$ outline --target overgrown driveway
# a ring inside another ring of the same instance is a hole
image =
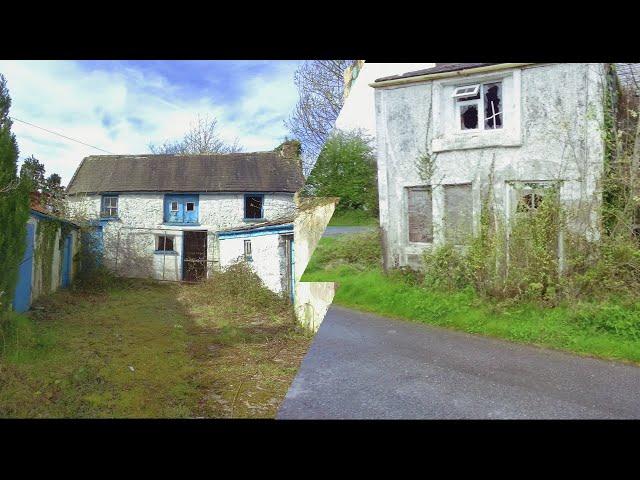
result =
[[[180,285],[141,280],[114,279],[99,291],[85,290],[64,290],[41,300],[31,314],[15,316],[4,338],[5,353],[0,352],[0,417],[74,418],[119,417],[250,417],[273,418],[310,343],[312,337],[298,327],[287,302],[258,284],[249,272],[237,269],[227,274],[219,274],[211,282],[198,285]]]
[[[276,417],[286,419],[314,418],[319,419],[517,419],[640,418],[640,367],[582,357],[429,326],[362,313],[340,307],[331,306]]]

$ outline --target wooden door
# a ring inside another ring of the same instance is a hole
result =
[[[206,278],[207,266],[207,231],[184,231],[183,238],[183,281],[196,282]]]

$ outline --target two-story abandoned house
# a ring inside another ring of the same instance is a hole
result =
[[[243,259],[250,263],[267,287],[277,292],[293,293],[293,219],[295,211],[294,195],[304,184],[299,158],[297,142],[286,142],[273,151],[249,153],[182,155],[131,155],[91,156],[82,160],[67,189],[69,210],[73,217],[87,220],[95,225],[92,249],[103,264],[123,276],[144,277],[176,281],[196,281],[205,277],[211,272]]]
[[[379,79],[369,85],[375,89],[376,128],[380,216],[385,266],[419,266],[424,250],[443,243],[464,244],[478,231],[482,203],[490,191],[495,209],[507,224],[518,208],[536,208],[552,187],[563,205],[576,205],[583,215],[579,218],[574,217],[572,227],[588,237],[597,238],[599,230],[598,190],[604,163],[603,121],[605,108],[604,96],[609,90],[610,72],[606,64],[560,64],[504,63],[500,64],[437,64],[432,68]]]

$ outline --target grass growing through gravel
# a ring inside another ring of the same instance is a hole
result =
[[[4,321],[1,339],[3,350],[0,354],[0,417],[54,417],[77,418],[122,417],[273,417],[310,343],[310,335],[298,327],[288,303],[259,284],[251,272],[240,264],[202,284],[190,285],[160,283],[147,280],[109,279],[58,292],[42,299],[28,315],[13,315]]]
[[[384,275],[380,266],[380,252],[377,234],[367,233],[332,238],[322,238],[303,276],[302,281],[336,281],[339,285],[333,303],[356,309],[388,316],[526,343],[569,351],[581,354],[640,363],[640,303],[611,299],[607,301],[564,304],[551,308],[532,303],[500,304],[481,298],[470,288],[463,290],[442,290],[426,288],[418,276],[410,272],[395,271]]]

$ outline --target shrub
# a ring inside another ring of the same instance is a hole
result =
[[[185,291],[188,303],[198,305],[222,316],[245,315],[252,315],[268,311],[275,317],[283,314],[287,315],[292,314],[292,309],[286,294],[277,294],[266,287],[260,278],[245,261],[239,261],[220,271],[213,272],[207,279],[197,284],[189,286]]]
[[[446,244],[428,251],[423,254],[424,275],[424,282],[425,286],[439,288],[448,290],[461,289],[472,285],[472,273],[468,259],[466,254],[459,249],[452,245]]]

